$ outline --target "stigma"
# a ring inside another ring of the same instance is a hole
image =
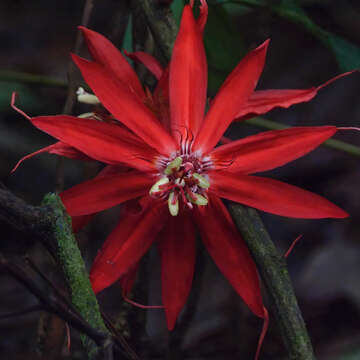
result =
[[[159,162],[160,171],[158,180],[154,183],[149,192],[150,196],[155,198],[167,200],[168,207],[169,211],[172,216],[177,216],[180,210],[184,208],[193,209],[194,206],[205,206],[208,204],[207,191],[210,185],[206,172],[211,168],[211,161],[207,158],[203,159],[193,154],[179,154],[171,159],[161,159]]]

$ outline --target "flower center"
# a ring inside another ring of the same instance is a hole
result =
[[[167,199],[169,211],[172,216],[176,216],[179,212],[180,204],[192,209],[194,204],[200,206],[204,206],[208,204],[207,191],[210,185],[206,172],[209,168],[211,164],[210,160],[206,159],[200,159],[193,154],[183,154],[171,159],[163,159],[159,161],[161,169],[160,175],[161,177],[150,189],[149,194],[153,197],[161,199]]]

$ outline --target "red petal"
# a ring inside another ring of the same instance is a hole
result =
[[[109,164],[124,163],[135,168],[146,171],[153,170],[154,166],[153,162],[157,153],[134,135],[120,126],[109,123],[63,115],[57,116],[44,116],[32,118],[31,121],[36,127],[82,152],[92,158]]]
[[[95,214],[96,213],[92,214],[79,216],[73,216],[72,219],[72,228],[74,233],[76,233],[86,226],[93,218]],[[128,170],[130,169],[119,166],[113,166],[109,165],[104,168],[97,174],[97,178],[102,176],[118,174]],[[132,201],[133,200],[131,200],[124,204],[124,205]]]
[[[134,266],[148,249],[167,220],[166,215],[168,212],[166,206],[162,203],[153,203],[139,215],[126,215],[109,236],[102,248],[99,252],[95,260],[90,273],[90,278],[94,292],[96,293],[111,285]]]
[[[197,223],[200,229],[202,240],[211,256],[218,267],[244,301],[249,307],[253,313],[260,317],[264,318],[264,308],[261,295],[259,279],[255,264],[251,257],[248,249],[239,234],[229,214],[220,199],[215,196],[210,196],[208,205],[203,207],[198,207],[194,212]]]
[[[193,150],[200,150],[203,155],[215,146],[245,102],[246,102],[256,86],[264,65],[269,40],[251,52],[241,61],[224,82],[218,93],[212,102],[209,110],[202,125],[200,133],[193,146]]]
[[[248,174],[272,169],[281,166],[302,156],[314,149],[337,132],[336,126],[322,126],[320,127],[296,127],[283,130],[277,130],[264,132],[256,135],[247,137],[216,148],[210,155],[216,168],[223,168],[224,171],[242,173]]]
[[[66,157],[68,158],[81,160],[88,161],[93,161],[93,159],[87,156],[73,147],[62,142],[58,142],[54,144],[43,148],[37,151],[27,155],[20,159],[11,172],[14,172],[19,167],[22,162],[31,158],[39,154],[46,152],[50,154],[54,154]]]
[[[86,226],[92,219],[95,214],[89,214],[91,215],[76,216],[72,217],[72,229],[74,233],[76,233]]]
[[[271,90],[263,90],[255,91],[244,105],[238,112],[234,121],[239,121],[259,115],[264,114],[277,107],[286,108],[298,103],[309,101],[316,96],[319,90],[335,81],[336,80],[353,73],[353,71],[338,75],[318,87],[313,87],[309,89],[303,89],[299,90],[295,89]]]
[[[137,75],[128,62],[118,49],[106,38],[100,34],[96,32],[81,26],[78,27],[82,32],[88,48],[91,55],[96,62],[109,69],[113,74],[119,80],[133,92],[138,95],[141,99],[145,97],[143,89]]]
[[[347,213],[321,196],[288,184],[275,180],[256,176],[238,175],[228,173],[214,172],[210,175],[210,191],[220,197],[235,201],[267,212],[287,217],[302,218],[343,218],[348,216]]]
[[[171,330],[174,328],[176,320],[185,303],[190,292],[194,272],[196,248],[196,244],[195,229],[187,213],[176,217],[171,217],[166,227],[162,233],[161,240],[159,244],[161,259],[162,298],[165,309],[168,329]]]
[[[114,117],[125,125],[146,142],[150,146],[156,149],[163,154],[169,154],[176,150],[176,146],[175,142],[172,138],[165,130],[153,113],[135,96],[120,82],[111,75],[105,68],[94,62],[90,62],[73,54],[73,60],[80,69],[85,81],[89,84],[104,106]]]
[[[197,135],[204,117],[206,99],[207,83],[207,63],[201,34],[194,18],[191,7],[187,5],[184,8],[180,28],[175,43],[170,65],[170,101],[171,127],[173,135],[179,139],[188,139]]]
[[[61,193],[61,198],[68,212],[72,216],[77,216],[90,214],[98,212],[119,204],[131,199],[141,196],[147,193],[154,182],[154,178],[146,176],[140,172],[134,171],[111,175],[107,175],[99,176],[94,179],[84,182]]]
[[[125,51],[124,51],[126,55],[127,56],[135,61],[136,61],[142,64],[159,80],[161,77],[163,73],[163,69],[160,63],[152,56],[151,55],[144,52],[140,51],[129,53]]]
[[[122,276],[119,281],[123,292],[123,295],[127,296],[131,291],[135,282],[137,274],[138,266],[138,264],[135,265],[129,269],[129,271]]]

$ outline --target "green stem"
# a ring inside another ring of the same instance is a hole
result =
[[[109,333],[101,316],[98,303],[92,288],[85,265],[73,233],[71,223],[71,218],[67,213],[61,201],[60,197],[55,194],[47,194],[43,201],[43,205],[48,206],[53,210],[52,226],[57,246],[56,250],[60,264],[71,292],[72,302],[76,308],[86,321],[94,328],[104,333]],[[94,341],[82,334],[83,343],[87,351],[89,358],[93,358],[97,355],[99,348]]]
[[[343,141],[332,139],[328,139],[330,140],[325,141],[322,145],[338,150],[345,152],[358,157],[360,156],[360,147],[355,145],[349,144]],[[273,121],[260,117],[256,117],[244,121],[248,124],[267,129],[272,130],[280,130],[284,129],[289,128],[289,126]]]
[[[250,250],[266,287],[271,303],[272,313],[276,318],[276,322],[279,327],[290,360],[315,360],[311,342],[307,332],[305,324],[300,311],[287,269],[285,258],[279,254],[262,222],[262,221],[256,210],[234,203],[230,203],[228,207],[236,225]]]

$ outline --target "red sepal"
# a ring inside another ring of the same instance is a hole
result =
[[[326,199],[318,195],[283,182],[267,178],[256,176],[241,175],[228,173],[224,173],[215,171],[209,175],[211,185],[209,191],[217,196],[247,205],[263,211],[287,217],[302,218],[344,218],[348,216],[346,212]]]
[[[145,96],[142,86],[135,72],[128,62],[118,49],[104,36],[94,31],[79,25],[79,28],[82,32],[90,53],[94,60],[111,71],[115,77],[123,83],[130,91],[135,93],[142,100]]]
[[[270,170],[288,163],[304,155],[313,150],[329,138],[335,134],[337,130],[335,126],[320,126],[316,127],[296,127],[283,130],[277,130],[264,132],[256,135],[246,137],[215,148],[210,154],[212,160],[216,169],[221,169],[225,172],[248,174]]]
[[[160,236],[160,242],[158,243],[161,259],[162,300],[164,305],[168,329],[171,330],[174,328],[176,320],[188,297],[191,287],[194,271],[196,247],[196,239],[194,227],[188,213],[184,212],[175,217],[171,217]]]
[[[146,194],[149,190],[154,182],[155,179],[137,171],[130,171],[122,173],[109,175],[99,176],[91,180],[82,183],[62,192],[60,195],[68,213],[72,216],[86,215],[98,212]]]
[[[149,205],[143,212],[137,215],[125,215],[109,236],[98,254],[90,271],[90,278],[94,292],[97,293],[112,284],[125,274],[135,265],[148,249],[156,238],[159,232],[166,223],[168,211],[164,203],[152,201]]]
[[[191,7],[187,4],[184,8],[180,28],[174,46],[170,66],[170,80],[169,84],[170,94],[170,103],[171,125],[172,134],[178,141],[195,137],[199,130],[204,117],[206,99],[207,83],[207,63],[202,39],[202,35],[196,22],[195,21]]]
[[[218,267],[236,291],[255,315],[264,318],[264,308],[261,295],[259,279],[255,264],[246,245],[240,236],[227,210],[220,199],[215,196],[210,196],[208,205],[203,207],[197,207],[194,211],[195,218],[200,230],[201,238],[209,253]]]
[[[245,57],[237,66],[227,78],[223,84],[212,102],[209,110],[203,122],[201,130],[193,146],[193,151],[199,151],[204,155],[215,146],[223,135],[225,131],[254,90],[256,86],[263,69],[269,40],[254,50],[249,53]]]

